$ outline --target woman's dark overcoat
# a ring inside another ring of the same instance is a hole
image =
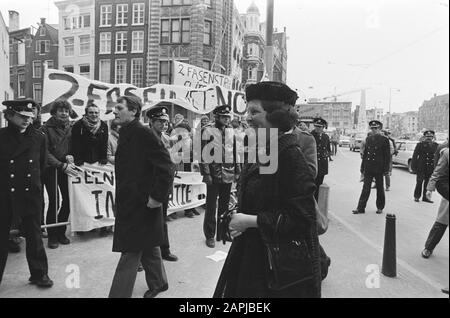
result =
[[[319,249],[314,198],[315,188],[315,180],[313,171],[309,168],[304,156],[297,144],[297,137],[292,134],[280,136],[278,171],[275,175],[260,175],[258,165],[248,165],[241,178],[239,200],[239,213],[257,215],[258,229],[249,229],[242,235],[234,240],[217,285],[214,297],[223,298],[316,298],[321,296],[321,289]],[[314,279],[280,292],[273,292],[268,289],[267,275],[268,261],[267,253],[263,242],[271,240],[278,217],[282,212],[286,221],[281,224],[281,239],[290,240],[302,237],[306,240],[310,254],[313,260]]]

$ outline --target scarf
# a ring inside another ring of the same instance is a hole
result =
[[[96,123],[92,122],[85,116],[83,116],[82,121],[84,125],[92,134],[92,135],[96,135],[101,126],[101,122],[100,120]]]

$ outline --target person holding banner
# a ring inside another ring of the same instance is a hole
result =
[[[147,116],[150,120],[150,127],[153,131],[161,140],[166,148],[166,149],[170,149],[170,144],[169,137],[166,133],[169,126],[170,118],[168,109],[165,107],[155,107],[147,112]],[[164,229],[164,242],[161,247],[162,258],[167,261],[174,262],[178,261],[178,257],[171,253],[170,248],[170,244],[168,235],[167,216],[169,196],[163,203]],[[171,190],[173,191],[173,185],[170,186]]]
[[[40,130],[45,134],[48,148],[48,166],[45,171],[44,176],[44,181],[49,200],[46,221],[47,225],[51,225],[57,223],[64,223],[68,221],[70,210],[68,183],[68,176],[76,176],[77,172],[74,164],[68,163],[67,158],[70,151],[70,147],[72,127],[69,116],[73,109],[67,100],[58,100],[51,104],[50,114],[53,115]],[[66,236],[66,226],[59,226],[61,227],[48,228],[48,248],[53,249],[59,248],[59,244],[66,245],[70,244],[70,240]],[[62,199],[62,203],[59,210],[59,192],[61,193]]]
[[[171,186],[174,180],[174,167],[168,151],[153,131],[142,125],[139,119],[142,109],[141,99],[135,96],[123,96],[118,99],[114,112],[118,124],[122,126],[119,138],[119,143],[116,155],[115,173],[116,177],[116,219],[113,246],[113,252],[117,252],[122,254],[113,280],[109,296],[111,298],[131,298],[137,275],[137,271],[140,260],[143,265],[149,290],[145,293],[144,298],[154,298],[160,293],[168,290],[168,282],[161,254],[160,246],[164,244],[163,203],[167,200]]]
[[[53,282],[48,276],[48,261],[41,235],[41,217],[43,201],[42,182],[41,176],[46,166],[47,154],[46,140],[43,134],[31,126],[34,115],[33,110],[36,106],[36,101],[24,99],[26,100],[6,101],[2,102],[7,108],[4,112],[9,127],[0,129],[0,285],[2,279],[8,255],[8,241],[11,223],[21,224],[26,241],[26,255],[31,276],[29,280],[30,284],[43,288],[49,288],[53,286]]]
[[[240,165],[237,163],[236,156],[234,156],[234,163],[226,163],[225,158],[227,141],[226,138],[226,129],[233,129],[230,125],[232,116],[231,107],[227,105],[217,107],[214,111],[215,119],[215,123],[204,128],[204,130],[210,130],[209,134],[212,138],[208,141],[212,143],[215,139],[215,132],[220,132],[221,136],[216,136],[221,140],[221,144],[216,146],[222,147],[222,157],[220,162],[206,163],[201,162],[200,166],[204,181],[207,185],[207,191],[206,208],[204,222],[204,232],[206,239],[206,245],[210,248],[215,248],[215,238],[217,231],[217,223],[216,214],[221,215],[228,210],[232,187],[233,182],[238,182],[240,171]],[[233,139],[233,145],[235,151],[236,145]],[[219,199],[219,205],[217,211],[217,199]],[[209,132],[202,132],[203,135]],[[220,241],[219,236],[216,241]]]

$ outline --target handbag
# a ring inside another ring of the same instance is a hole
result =
[[[314,278],[312,259],[305,240],[293,240],[285,242],[280,242],[278,234],[280,225],[284,214],[280,214],[278,218],[274,234],[274,238],[272,242],[265,244],[267,252],[269,266],[268,269],[268,288],[273,291],[280,291],[304,282]]]

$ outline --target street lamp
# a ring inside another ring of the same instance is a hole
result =
[[[389,127],[387,128],[391,129],[392,123],[392,93],[394,89],[397,92],[401,92],[401,90],[399,89],[390,87],[389,90]]]

